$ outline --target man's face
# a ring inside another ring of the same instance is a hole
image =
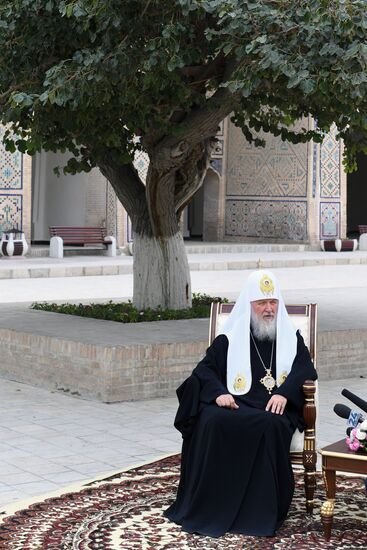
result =
[[[272,321],[276,318],[278,309],[278,300],[274,299],[265,299],[263,300],[259,300],[251,302],[252,310],[253,313],[257,319],[262,320],[266,322]]]

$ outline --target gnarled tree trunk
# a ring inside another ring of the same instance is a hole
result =
[[[118,166],[109,158],[105,163],[100,163],[100,168],[103,174],[108,178],[129,215],[132,224],[133,236],[133,270],[134,280],[133,303],[138,309],[154,308],[185,309],[191,306],[191,290],[190,273],[183,239],[179,225],[179,213],[175,206],[176,171],[164,173],[158,171],[150,167],[148,171],[146,186],[141,183],[137,173],[133,166]]]
[[[215,137],[220,121],[231,112],[231,103],[226,102],[228,91],[221,89],[208,100],[208,105],[200,109],[196,109],[185,118],[181,132],[177,135],[160,135],[153,131],[142,138],[142,145],[148,153],[150,162],[145,186],[133,165],[121,165],[116,158],[106,154],[98,163],[100,169],[110,182],[131,219],[134,236],[134,305],[141,309],[158,307],[174,309],[187,308],[191,306],[191,288],[189,268],[182,235],[179,226],[180,214],[202,184],[216,140]]]
[[[151,164],[148,170],[146,184],[146,198],[149,217],[141,216],[133,217],[134,243],[134,303],[138,308],[157,307],[176,309],[184,309],[191,306],[191,290],[190,273],[182,235],[180,231],[177,211],[175,203],[175,194],[177,174],[176,170],[164,172],[159,171]]]

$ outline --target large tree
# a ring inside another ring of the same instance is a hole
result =
[[[191,302],[190,275],[179,224],[181,213],[202,183],[212,152],[219,123],[230,114],[250,142],[256,139],[256,132],[262,130],[292,141],[320,140],[334,122],[346,146],[348,164],[352,168],[356,151],[367,150],[367,41],[367,20],[365,0],[151,0],[2,0],[0,8],[0,119],[9,129],[6,138],[7,146],[32,154],[38,151],[71,151],[73,155],[65,170],[73,173],[97,166],[110,182],[130,217],[134,234],[134,302],[139,306],[188,307]],[[133,165],[134,151],[144,149],[150,161],[146,184],[141,181]],[[309,114],[317,120],[317,130],[296,133],[291,130],[293,122]]]

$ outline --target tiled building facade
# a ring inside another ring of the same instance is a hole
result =
[[[183,227],[184,237],[198,237],[205,241],[303,243],[317,247],[320,239],[342,237],[346,235],[347,220],[346,199],[346,176],[342,167],[342,143],[336,141],[334,131],[328,135],[321,146],[313,143],[295,145],[266,134],[266,148],[257,148],[247,142],[239,130],[227,118],[221,126],[218,136],[218,143],[202,188],[197,194],[185,213]],[[46,153],[31,158],[19,153],[11,154],[0,147],[0,231],[22,227],[28,241],[41,242],[48,241],[48,225],[106,225],[110,234],[116,235],[120,247],[132,239],[130,224],[110,185],[97,169],[87,174],[56,177],[53,167],[65,164],[65,156]],[[147,158],[141,153],[134,162],[143,180],[146,176]],[[312,120],[304,120],[303,124],[312,125]]]
[[[2,139],[4,134],[4,130],[0,125],[0,233],[16,228],[25,232],[30,236],[31,228],[31,170],[32,166],[30,157],[17,152],[13,154],[6,151],[2,143]]]

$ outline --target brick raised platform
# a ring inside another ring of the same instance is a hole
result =
[[[25,316],[24,330],[11,330],[0,327],[0,377],[41,387],[86,399],[108,402],[125,401],[174,395],[175,390],[201,358],[207,346],[208,320],[169,321],[128,325],[101,321],[101,335],[95,329],[96,325],[94,320],[67,317],[58,315],[32,311]],[[318,371],[321,379],[334,379],[366,375],[367,329],[318,332]],[[70,333],[58,336],[57,324],[61,318]],[[41,331],[34,321],[32,330],[32,321],[43,315]]]

